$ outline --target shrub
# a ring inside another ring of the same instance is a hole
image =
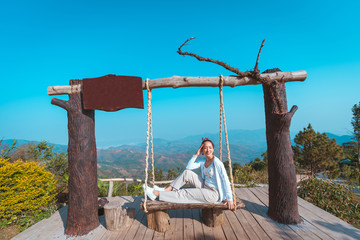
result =
[[[144,195],[144,190],[143,192],[142,185],[144,184],[140,183],[134,183],[129,185],[128,184],[127,192],[129,196],[139,196]]]
[[[142,187],[143,183],[132,183],[116,182],[117,181],[113,182],[113,187],[112,196],[140,196],[144,195],[144,193]],[[99,181],[97,182],[98,186],[98,197],[107,197],[109,188],[109,182],[105,182]]]
[[[57,182],[52,173],[45,171],[44,167],[34,162],[24,162],[20,160],[11,163],[7,160],[0,157],[0,218],[2,222],[10,223],[13,221],[19,222],[23,221],[22,216],[27,218],[30,216],[35,217],[43,215],[44,212],[48,212],[56,194],[56,186]]]
[[[353,195],[350,191],[340,184],[327,180],[322,180],[315,178],[310,178],[305,180],[300,183],[298,191],[298,195],[302,198],[306,200],[349,223],[355,225],[360,222],[360,203],[353,199]]]
[[[98,191],[98,197],[106,197],[108,195],[109,183],[110,182],[97,181]]]
[[[254,171],[250,165],[244,165],[243,167],[239,167],[235,169],[234,174],[234,183],[245,184],[251,186],[252,186],[256,184],[267,184],[268,182],[268,178],[267,171]]]
[[[169,169],[167,175],[167,179],[169,180],[173,180],[177,178],[184,170],[184,168],[179,167],[176,167]]]
[[[261,159],[257,157],[258,158],[255,158],[253,162],[252,160],[249,164],[252,168],[253,169],[256,171],[263,171],[267,170],[268,165],[267,161],[267,157],[266,160],[265,157],[264,158],[265,160],[262,160]],[[266,152],[261,155],[263,156],[268,153],[266,153]]]

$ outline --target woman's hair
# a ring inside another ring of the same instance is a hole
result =
[[[214,144],[210,139],[206,138],[202,138],[202,144],[204,144],[206,142],[210,142],[212,145],[214,149]]]

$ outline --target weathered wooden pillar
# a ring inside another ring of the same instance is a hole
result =
[[[104,211],[106,227],[107,230],[114,231],[122,229],[127,227],[131,225],[133,221],[135,212],[135,209],[133,208],[128,209],[123,207],[124,202],[122,201],[110,201],[109,203],[104,206]]]
[[[159,232],[164,232],[170,229],[171,229],[170,222],[170,218],[166,210],[159,210],[157,211],[149,211],[147,214],[147,224],[149,229],[152,229]]]
[[[302,221],[298,212],[296,175],[290,138],[290,125],[292,117],[297,109],[297,106],[293,106],[290,112],[287,112],[287,105],[285,83],[283,82],[273,82],[272,85],[263,84],[264,99],[265,103],[266,127],[267,146],[268,166],[269,192],[269,208],[268,215],[277,222],[285,224],[297,224]],[[278,92],[279,101],[276,100],[276,92]],[[271,71],[264,71],[268,73]]]
[[[65,101],[54,98],[51,103],[65,109],[68,116],[68,133],[69,137],[68,148],[69,172],[69,181],[68,185],[69,191],[69,202],[67,219],[65,233],[69,235],[84,235],[94,229],[99,225],[97,201],[97,159],[95,135],[94,110],[84,110],[82,102],[82,92],[78,92],[69,94],[69,100]],[[71,80],[70,86],[82,84],[82,80]]]
[[[217,227],[221,225],[224,221],[224,214],[222,209],[217,209],[206,208],[202,209],[202,219],[205,224],[206,225],[210,227]]]

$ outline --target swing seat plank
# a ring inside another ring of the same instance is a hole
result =
[[[147,211],[148,228],[152,229],[159,232],[164,232],[170,229],[170,218],[166,210],[185,209],[202,209],[201,213],[204,224],[210,227],[216,227],[221,225],[224,221],[224,216],[223,211],[228,210],[228,206],[220,203],[219,204],[213,203],[175,203],[153,200],[155,201],[147,201],[146,204]],[[236,206],[237,209],[244,208],[245,204],[237,197]],[[144,199],[141,205],[141,209],[144,210]]]
[[[148,211],[158,211],[174,209],[210,209],[227,210],[229,206],[219,203],[220,204],[212,203],[176,203],[160,201],[156,200],[153,201],[149,200],[151,201],[147,201],[146,206]],[[236,201],[237,208],[243,208],[246,206],[245,205],[238,197]],[[143,203],[144,201],[141,204],[141,209],[144,209]]]

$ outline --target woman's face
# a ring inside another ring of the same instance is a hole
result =
[[[207,141],[208,142],[204,142],[203,147],[203,152],[204,154],[207,158],[211,158],[213,156],[214,150],[212,143]]]

